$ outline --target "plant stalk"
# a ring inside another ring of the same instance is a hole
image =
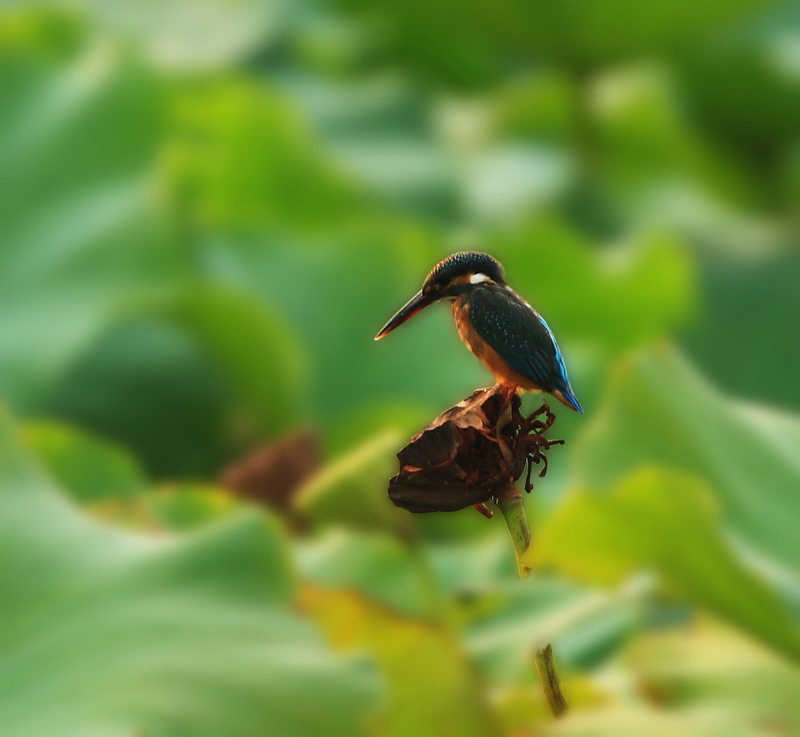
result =
[[[529,578],[531,569],[522,562],[524,553],[528,550],[532,538],[521,493],[516,487],[511,486],[498,496],[497,504],[505,519],[514,549],[520,578]],[[548,644],[537,651],[534,661],[543,692],[552,714],[557,718],[568,708],[554,663],[552,645]]]
[[[522,558],[531,543],[531,534],[527,519],[523,498],[519,490],[515,486],[511,486],[499,495],[497,503],[504,517],[514,549],[520,578],[528,578],[531,569],[522,563]]]
[[[567,704],[554,663],[552,646],[549,644],[538,650],[534,660],[539,679],[552,714],[556,717],[560,716],[567,710]]]

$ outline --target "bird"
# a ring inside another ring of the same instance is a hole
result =
[[[520,295],[507,284],[503,265],[489,254],[476,251],[457,252],[441,261],[430,271],[421,289],[384,325],[374,339],[380,340],[429,305],[441,301],[450,301],[459,336],[469,349],[490,371],[499,385],[513,385],[519,390],[542,391],[550,394],[568,407],[582,414],[583,410],[571,385],[563,357],[553,332],[542,316]]]

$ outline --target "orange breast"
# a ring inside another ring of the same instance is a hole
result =
[[[493,374],[498,384],[512,384],[528,390],[539,390],[539,386],[520,373],[511,368],[489,344],[481,337],[473,327],[469,315],[469,305],[465,295],[461,295],[453,302],[452,309],[460,337],[470,350]]]

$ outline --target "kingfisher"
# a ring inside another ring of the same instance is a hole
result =
[[[553,332],[544,319],[529,303],[506,283],[504,269],[501,263],[487,253],[470,251],[453,254],[436,265],[427,276],[422,287],[382,328],[374,340],[380,340],[427,306],[438,301],[450,301],[460,337],[469,349],[493,374],[498,384],[514,386],[518,389],[548,392],[568,407],[582,414],[583,410],[571,386],[562,354]]]

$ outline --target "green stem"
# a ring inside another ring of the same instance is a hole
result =
[[[534,663],[548,704],[553,715],[557,717],[561,716],[567,709],[567,703],[561,688],[560,682],[554,663],[552,646],[549,644],[543,648],[537,651]]]
[[[520,578],[528,578],[531,569],[522,563],[522,558],[531,543],[531,536],[522,495],[516,487],[512,486],[498,496],[498,505],[505,519],[514,549]]]
[[[519,490],[512,486],[499,495],[497,502],[506,522],[515,552],[520,578],[527,578],[532,570],[522,562],[523,555],[528,550],[532,538],[526,515],[523,498]],[[549,644],[537,651],[534,662],[545,697],[553,715],[558,717],[568,708],[554,663],[552,646]]]

